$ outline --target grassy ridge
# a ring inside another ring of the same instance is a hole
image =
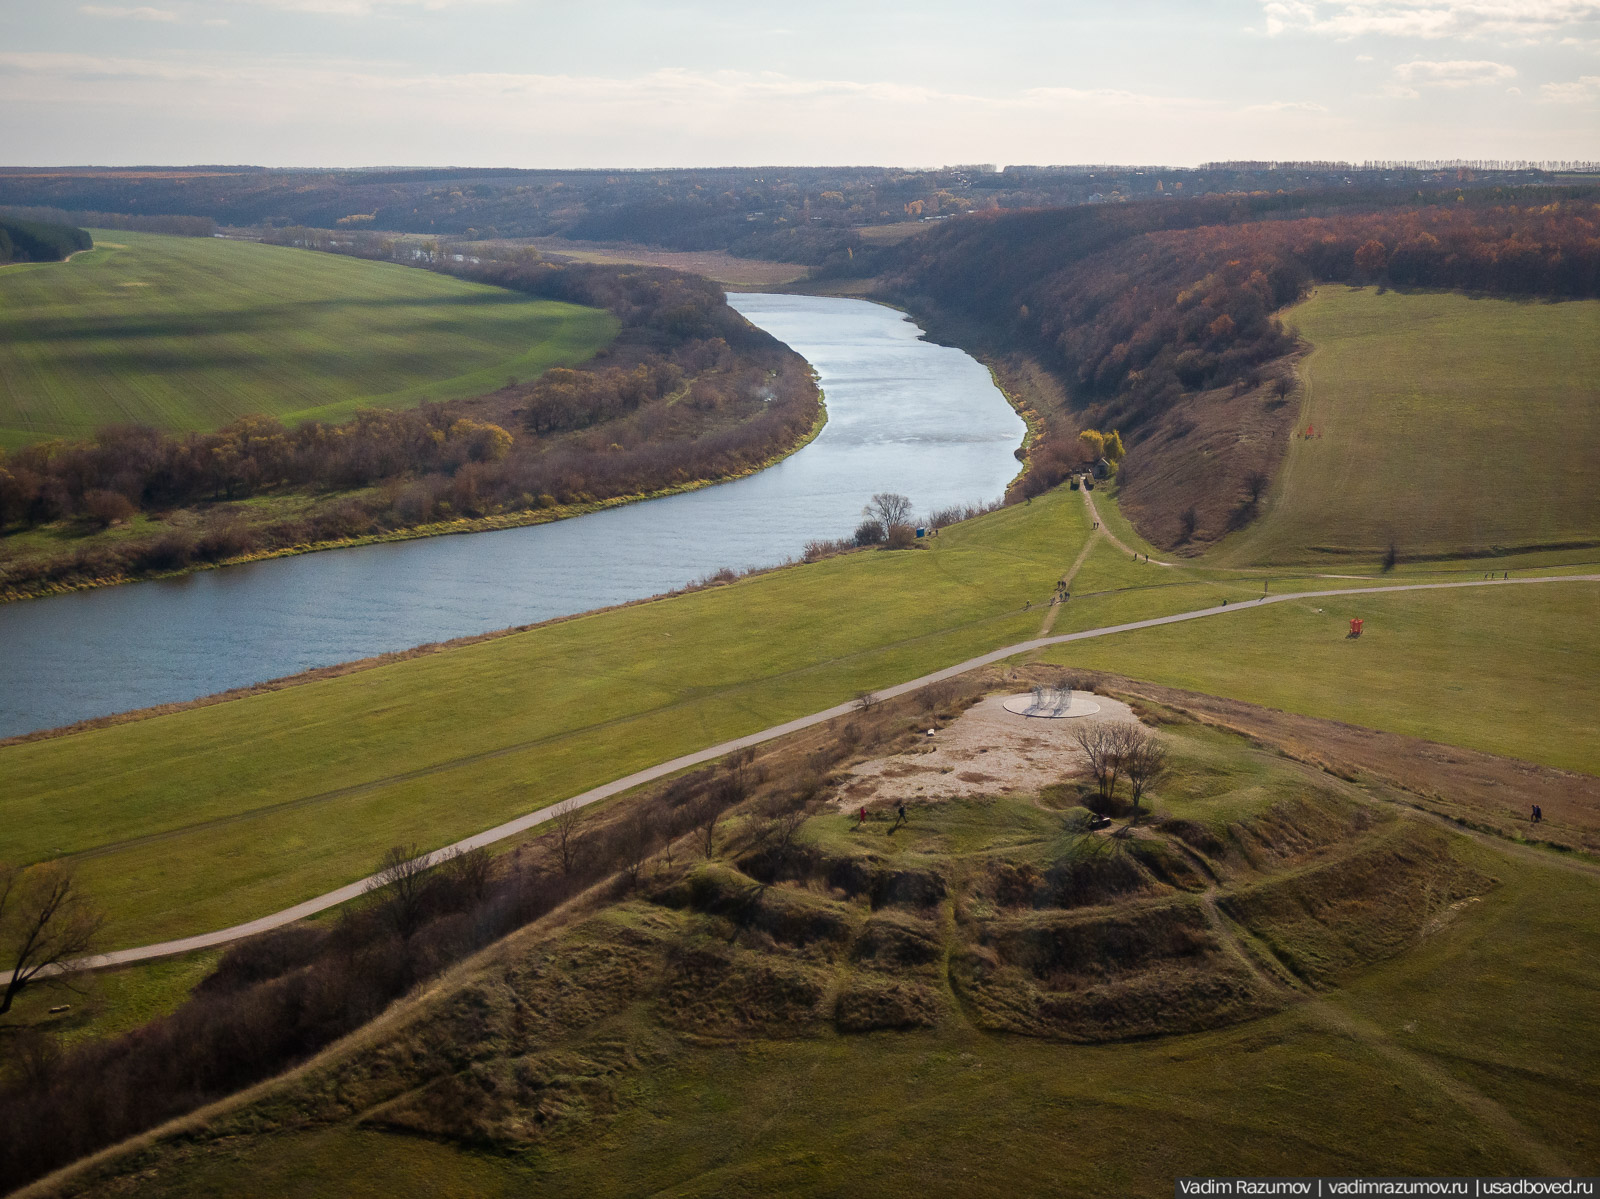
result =
[[[1600,539],[1600,496],[1591,477],[1600,436],[1600,301],[1556,303],[1474,298],[1455,293],[1397,293],[1328,285],[1290,312],[1289,320],[1314,347],[1303,365],[1307,396],[1299,429],[1313,424],[1323,437],[1291,440],[1288,456],[1260,519],[1210,555],[1225,564],[1329,561],[1329,554],[1377,557],[1393,542],[1401,555],[1446,555]]]
[[[541,300],[406,267],[242,242],[101,231],[98,248],[67,263],[18,266],[0,272],[0,445],[16,445],[50,436],[80,437],[107,423],[141,423],[177,431],[215,428],[249,412],[291,419],[344,419],[362,404],[391,407],[478,394],[504,385],[508,377],[532,378],[551,365],[585,360],[615,335],[615,320],[599,310]]]

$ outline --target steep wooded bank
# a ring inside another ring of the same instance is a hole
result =
[[[18,219],[0,216],[0,265],[15,262],[52,262],[64,260],[73,253],[92,248],[93,240],[86,230],[63,224]]]
[[[554,265],[534,259],[457,266],[453,272],[496,285],[610,310],[622,325],[618,338],[581,369],[556,368],[530,384],[513,384],[482,398],[396,411],[372,409],[341,425],[310,421],[291,428],[269,417],[246,417],[216,432],[170,435],[142,427],[108,427],[86,442],[40,442],[0,459],[0,593],[11,596],[184,569],[192,566],[434,526],[448,532],[492,522],[495,527],[554,518],[572,508],[738,475],[798,445],[819,419],[819,393],[805,361],[729,308],[719,287],[699,278],[657,269]]]
[[[883,252],[857,269],[880,272],[879,291],[911,308],[938,334],[948,332],[991,356],[1019,355],[1036,360],[1063,382],[1072,400],[1043,441],[1042,453],[1075,436],[1074,422],[1120,428],[1131,449],[1122,483],[1147,536],[1161,545],[1178,546],[1199,526],[1220,532],[1248,516],[1283,448],[1292,412],[1287,359],[1297,345],[1276,314],[1320,281],[1562,298],[1600,296],[1600,209],[1595,188],[1515,194],[1437,195],[1397,206],[1392,195],[1330,205],[1324,198],[1267,196],[1175,204],[1105,206],[964,218]]]

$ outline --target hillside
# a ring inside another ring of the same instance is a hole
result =
[[[728,772],[702,771],[646,800],[657,838],[610,884],[492,947],[309,1066],[51,1191],[71,1195],[350,1194],[809,1194],[849,1187],[888,1194],[1159,1193],[1181,1172],[1386,1174],[1562,1172],[1587,1169],[1600,1153],[1600,1130],[1576,1115],[1594,1097],[1595,1047],[1581,1030],[1594,958],[1600,907],[1592,879],[1560,864],[1494,850],[1411,815],[1381,785],[1352,786],[1155,705],[1140,709],[1175,757],[1147,821],[1117,837],[1088,830],[1093,791],[1069,749],[1051,749],[1059,783],[1019,788],[992,759],[966,799],[926,766],[924,724],[936,724],[940,746],[992,704],[979,688],[854,718]],[[291,983],[307,950],[241,952],[206,989],[216,998]],[[668,850],[671,820],[747,768],[755,787],[718,825],[712,854],[693,831]],[[873,770],[931,780],[902,825],[885,797],[858,828],[856,779]],[[561,869],[549,840],[507,863],[500,887]],[[626,810],[593,819],[585,831],[599,844],[629,828]]]
[[[240,242],[116,232],[102,234],[98,250],[63,267],[36,267],[0,272],[0,446],[13,447],[49,437],[83,437],[108,424],[141,424],[174,431],[215,429],[245,414],[328,419],[349,418],[360,405],[396,408],[481,393],[504,385],[509,376],[527,380],[552,365],[584,361],[615,334],[615,323],[604,313],[468,283],[429,272]]]
[[[1123,480],[1140,532],[1158,546],[1192,553],[1255,518],[1259,496],[1278,468],[1292,423],[1293,361],[1299,345],[1281,315],[1319,282],[1444,289],[1499,296],[1577,299],[1600,295],[1600,251],[1592,189],[1552,193],[1348,197],[1336,207],[1315,196],[1262,195],[1170,205],[1152,204],[971,216],[862,259],[857,273],[878,273],[869,288],[908,307],[936,334],[985,354],[1006,372],[1025,376],[1033,363],[1052,374],[1068,398],[1052,415],[1039,455],[1069,463],[1081,427],[1119,428],[1130,451]],[[1473,425],[1457,421],[1459,437]]]
[[[1296,430],[1315,429],[1315,438],[1293,437],[1276,487],[1264,499],[1259,520],[1218,548],[1222,560],[1263,564],[1380,557],[1391,544],[1404,557],[1438,557],[1600,544],[1600,499],[1591,476],[1600,439],[1600,301],[1521,302],[1445,293],[1406,293],[1325,285],[1284,319],[1312,347],[1299,366],[1302,383]],[[1125,505],[1136,521],[1143,513],[1130,494]]]
[[[586,510],[747,473],[790,453],[817,431],[823,416],[819,389],[805,360],[729,308],[721,288],[699,277],[658,268],[551,262],[529,250],[418,262],[408,250],[391,264],[263,246],[162,238],[154,253],[192,266],[235,259],[271,267],[285,294],[269,306],[236,275],[220,286],[236,311],[190,312],[151,339],[127,313],[116,319],[116,337],[102,337],[93,300],[17,316],[45,330],[38,344],[14,346],[13,363],[25,379],[53,365],[116,389],[136,388],[134,403],[145,405],[168,387],[172,410],[232,402],[294,403],[275,390],[277,383],[362,389],[374,383],[362,368],[391,371],[408,388],[311,410],[239,416],[214,431],[178,433],[119,421],[70,440],[36,441],[0,457],[0,601],[360,541],[538,524]],[[459,323],[488,325],[518,356],[432,386],[415,382],[483,347]],[[298,292],[300,273],[342,285],[378,281],[396,294],[309,299]],[[165,371],[160,356],[187,346],[195,372]],[[155,378],[112,370],[122,345]],[[323,341],[351,321],[349,352]],[[215,395],[206,388],[214,371],[237,386]],[[470,398],[429,400],[434,389]],[[548,365],[589,357],[578,369]],[[532,378],[498,373],[531,368]],[[236,379],[226,356],[239,357]]]

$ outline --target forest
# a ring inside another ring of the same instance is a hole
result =
[[[858,231],[876,226],[939,221],[972,213],[1160,200],[1165,203],[1217,195],[1347,194],[1386,191],[1401,199],[1440,185],[1469,189],[1561,182],[1562,172],[1593,164],[1237,162],[1178,169],[1130,166],[956,166],[926,170],[833,167],[594,171],[463,169],[302,171],[240,167],[59,171],[0,170],[0,205],[32,206],[97,227],[183,232],[181,228],[115,224],[106,220],[196,219],[236,227],[308,226],[354,232],[416,233],[474,240],[552,236],[604,242],[637,242],[678,250],[724,249],[736,255],[824,266],[848,264],[867,244]]]
[[[48,549],[16,550],[0,558],[0,586],[15,591],[177,570],[193,564],[381,534],[439,522],[498,516],[534,518],[548,509],[593,503],[740,473],[793,446],[813,428],[819,409],[818,393],[805,361],[729,309],[719,288],[703,279],[658,269],[549,264],[533,254],[501,261],[448,265],[452,272],[516,290],[612,310],[623,326],[617,339],[582,369],[556,369],[527,384],[511,384],[485,397],[402,410],[368,409],[341,425],[311,420],[291,428],[270,417],[246,417],[216,431],[173,435],[142,427],[107,427],[85,442],[46,441],[0,456],[0,530],[14,534],[65,521],[80,532],[75,544],[52,539]],[[317,501],[291,508],[233,503],[294,493]],[[142,515],[148,528],[121,537],[92,536]]]
[[[52,262],[64,260],[73,253],[92,248],[93,238],[83,229],[64,224],[26,220],[0,215],[0,264],[16,262]]]

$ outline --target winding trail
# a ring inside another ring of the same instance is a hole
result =
[[[1135,552],[1106,527],[1096,508],[1091,490],[1083,488],[1082,493],[1096,531],[1105,537],[1110,543],[1121,551],[1137,557]],[[1152,559],[1146,556],[1146,562],[1153,565],[1172,568],[1179,564]]]
[[[1317,598],[1482,587],[1497,587],[1563,583],[1600,582],[1600,573],[1342,588],[1286,593],[1120,624],[1033,639],[1000,648],[943,669],[874,693],[874,699],[891,699],[1028,652],[1066,643],[1257,609],[1265,605]],[[676,758],[620,778],[466,838],[438,851],[438,855],[488,846],[535,828],[565,811],[586,806],[747,747],[756,746],[850,713],[858,703],[850,701]],[[215,947],[280,927],[358,898],[374,886],[377,876],[370,876],[261,918],[216,931],[93,956],[72,964],[72,970],[103,968],[160,958]],[[1121,546],[1101,525],[1108,539]],[[382,779],[361,786],[378,786]]]

